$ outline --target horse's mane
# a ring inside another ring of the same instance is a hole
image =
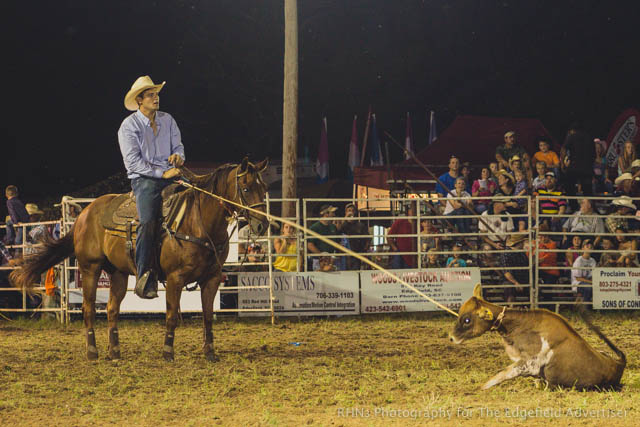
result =
[[[221,180],[225,180],[231,171],[239,165],[228,163],[218,167],[211,173],[203,175],[198,175],[186,168],[182,168],[183,175],[196,187],[207,189],[212,192],[217,188]],[[194,192],[195,190],[189,188],[188,192]]]

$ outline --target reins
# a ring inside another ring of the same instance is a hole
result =
[[[284,218],[257,210],[254,206],[261,206],[265,203],[260,203],[249,206],[230,200],[189,183],[184,180],[176,180],[176,183],[208,195],[230,205],[240,208],[241,210],[264,216],[269,220],[275,220],[282,223],[287,224],[312,236],[324,242],[337,249],[358,259],[387,275],[438,307],[457,317],[457,313],[425,294],[396,275],[365,257],[348,249],[337,243],[303,226],[297,224]],[[243,196],[239,199],[243,202]],[[236,189],[238,188],[236,181]]]

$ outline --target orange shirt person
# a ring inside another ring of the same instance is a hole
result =
[[[550,170],[560,167],[560,161],[558,155],[554,151],[550,150],[551,147],[549,142],[544,139],[540,139],[538,143],[539,145],[539,151],[535,153],[532,159],[532,165],[535,169],[536,163],[541,161],[545,163]]]

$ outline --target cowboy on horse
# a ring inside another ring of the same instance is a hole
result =
[[[125,108],[133,113],[124,119],[118,132],[118,140],[123,159],[136,201],[139,223],[136,242],[135,259],[137,274],[135,292],[140,298],[151,299],[157,297],[158,282],[155,267],[157,236],[159,232],[158,220],[160,216],[162,203],[161,191],[182,173],[178,168],[182,166],[185,160],[184,147],[181,140],[181,134],[176,122],[170,114],[159,111],[159,93],[166,82],[155,84],[149,76],[141,76],[133,84],[124,99]]]

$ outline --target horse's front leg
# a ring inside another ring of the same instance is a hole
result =
[[[174,361],[174,335],[178,320],[180,305],[180,299],[183,285],[184,285],[182,278],[180,278],[178,274],[172,274],[167,278],[166,289],[166,332],[163,350],[163,356],[166,361]]]
[[[204,337],[203,351],[206,359],[209,361],[215,361],[218,359],[215,355],[213,344],[213,334],[212,330],[213,312],[213,304],[221,279],[221,273],[219,270],[215,275],[200,284],[201,288],[201,297],[203,313]]]
[[[118,329],[117,324],[121,303],[126,294],[128,278],[127,274],[117,271],[112,274],[111,279],[110,295],[107,309],[109,342],[108,353],[108,358],[112,360],[120,359],[121,356]]]

